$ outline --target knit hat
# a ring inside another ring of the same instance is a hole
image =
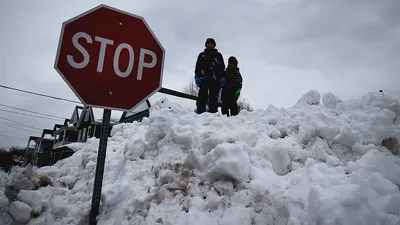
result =
[[[205,45],[207,48],[207,43],[211,43],[210,42],[215,45],[213,46],[216,46],[216,43],[214,39],[212,38],[207,38],[206,43],[205,41]]]
[[[238,63],[237,59],[233,56],[231,56],[230,58],[229,56],[228,63],[228,64],[232,63],[233,64],[236,66],[238,65]]]

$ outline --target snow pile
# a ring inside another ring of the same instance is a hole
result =
[[[396,120],[398,116],[398,102],[380,93],[369,93],[361,99],[342,101],[330,94],[323,95],[324,106],[320,104],[321,94],[312,90],[304,95],[294,107],[279,109],[271,105],[265,110],[258,109],[253,112],[241,111],[238,116],[228,118],[220,114],[195,114],[192,109],[184,109],[177,104],[164,99],[152,105],[150,116],[139,123],[115,125],[108,143],[107,154],[98,224],[152,224],[177,225],[189,224],[240,225],[289,224],[328,225],[381,224],[400,225],[400,158],[392,153],[381,144],[390,138],[400,139],[400,128]],[[14,220],[32,225],[45,224],[87,224],[90,209],[99,140],[90,139],[84,145],[80,145],[74,155],[58,162],[53,166],[34,169],[35,177],[48,176],[52,181],[52,186],[38,187],[29,190],[21,189],[12,203],[3,203]],[[24,175],[17,173],[8,178],[10,184],[21,179]],[[5,224],[12,224],[1,214]],[[397,142],[392,148],[399,149]]]

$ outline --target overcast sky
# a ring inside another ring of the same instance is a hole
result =
[[[212,37],[216,40],[217,48],[223,55],[226,63],[229,56],[233,55],[237,57],[243,78],[242,97],[255,108],[266,108],[270,104],[280,107],[291,107],[307,90],[314,89],[321,93],[331,92],[345,100],[360,97],[369,92],[383,89],[386,94],[400,99],[400,0],[340,0],[332,1],[310,0],[217,0],[150,0],[109,1],[77,0],[71,1],[39,0],[33,1],[3,0],[0,9],[0,84],[26,90],[74,100],[78,100],[68,86],[53,68],[61,26],[63,22],[100,4],[105,4],[144,17],[167,52],[165,58],[163,87],[181,91],[193,78],[194,65],[199,52],[203,51],[206,38]],[[0,104],[26,109],[63,117],[70,117],[75,106],[71,103],[43,98],[0,88]],[[27,141],[6,139],[5,136],[28,138],[29,135],[40,135],[40,131],[31,132],[10,127],[4,123],[13,123],[0,118],[0,147],[14,145],[25,146]],[[52,129],[55,122],[62,122],[31,117],[0,111],[0,117],[26,124],[33,127]],[[184,106],[195,108],[195,101],[178,101]],[[0,106],[0,110],[14,110]],[[158,94],[154,97],[166,96]]]

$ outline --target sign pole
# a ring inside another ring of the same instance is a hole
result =
[[[109,109],[104,109],[103,114],[102,124],[98,154],[96,168],[94,184],[91,207],[89,222],[90,225],[96,225],[97,223],[96,217],[98,216],[99,212],[100,201],[104,170],[106,154],[107,144],[109,133],[110,124],[111,110]]]

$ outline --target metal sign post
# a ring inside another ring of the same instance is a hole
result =
[[[99,212],[101,194],[103,178],[105,162],[106,154],[107,144],[109,133],[110,124],[111,110],[107,109],[104,109],[103,114],[101,133],[97,160],[95,176],[93,191],[91,208],[89,222],[90,225],[96,225],[97,223],[96,217],[98,216]]]

